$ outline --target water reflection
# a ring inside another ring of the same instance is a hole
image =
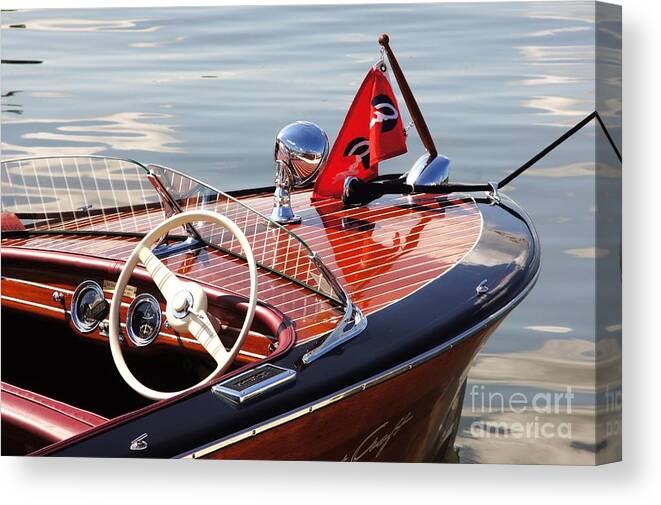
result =
[[[124,112],[101,117],[82,120],[50,119],[41,119],[9,120],[4,123],[8,125],[19,125],[27,131],[19,137],[30,141],[30,145],[24,146],[2,141],[3,152],[9,151],[14,155],[37,156],[51,154],[55,145],[59,154],[94,154],[110,149],[125,150],[152,151],[168,153],[180,153],[185,151],[176,145],[181,143],[175,135],[175,126],[156,122],[153,120],[164,120],[173,118],[170,114],[156,113]]]
[[[494,354],[481,352],[471,372],[457,442],[462,462],[477,462],[559,464],[594,464],[597,457],[616,456],[621,449],[619,437],[601,436],[594,430],[597,417],[604,423],[615,423],[620,415],[620,406],[609,405],[610,392],[620,389],[620,347],[614,338],[596,341],[582,339],[566,340],[554,339],[546,341],[541,348],[533,351]],[[595,387],[595,363],[600,369],[602,374],[601,389]]]
[[[70,94],[64,92],[52,91],[32,91],[29,96],[40,98],[63,98],[71,96]]]
[[[548,75],[536,75],[525,79],[519,80],[511,81],[511,85],[534,86],[542,86],[557,85],[574,84],[584,79],[572,76]]]
[[[457,440],[461,461],[465,463],[474,463],[485,462],[507,464],[543,464],[594,465],[597,448],[595,442],[595,410],[591,408],[572,408],[571,412],[563,415],[541,415],[535,412],[528,412],[521,414],[506,412],[488,415],[478,421],[474,418],[470,409],[464,408],[460,428],[460,435]]]
[[[557,46],[531,46],[523,46],[519,48],[522,56],[531,61],[535,65],[542,65],[551,63],[555,64],[580,63],[594,63],[594,47],[589,45]]]
[[[484,384],[506,384],[510,386],[537,388],[547,390],[560,390],[569,385],[576,391],[594,391],[594,358],[588,355],[595,353],[595,342],[585,339],[554,339],[546,340],[539,349],[520,352],[507,352],[496,354],[485,352],[479,355],[471,372],[471,380]]]
[[[129,47],[138,48],[159,48],[164,46],[178,43],[183,41],[186,38],[181,36],[174,39],[166,41],[156,42],[134,42],[129,44]]]
[[[567,26],[569,27],[564,27],[548,29],[533,32],[526,34],[529,37],[551,37],[556,36],[562,34],[580,32],[591,31],[593,27],[587,26]]]
[[[530,2],[524,8],[526,17],[532,19],[538,19],[550,21],[573,22],[579,22],[594,26],[595,20],[594,4],[587,2],[573,2],[564,4],[561,9],[547,3],[536,3]]]
[[[14,91],[9,91],[1,95],[2,101],[2,112],[12,114],[21,115],[23,114],[22,105],[17,103],[11,103],[5,100],[7,98],[11,98],[22,92],[19,90],[12,90]],[[12,98],[12,102],[14,101]]]
[[[26,60],[20,59],[22,60],[16,59],[2,59],[0,61],[2,64],[21,65],[30,65],[41,64],[44,62],[41,60]]]
[[[586,259],[600,259],[605,257],[609,255],[609,251],[608,249],[593,247],[588,247],[584,248],[578,248],[565,250],[564,253],[577,258]]]
[[[525,329],[533,331],[537,331],[547,333],[558,333],[563,334],[572,332],[572,328],[561,326],[535,325],[530,326],[526,326]]]
[[[556,96],[538,96],[526,101],[525,105],[530,108],[544,110],[543,114],[547,114],[559,116],[585,116],[591,112],[593,107],[588,100]]]
[[[21,28],[32,30],[54,32],[118,32],[122,33],[129,32],[138,32],[149,33],[157,31],[163,27],[159,26],[148,26],[149,20],[141,19],[111,20],[86,19],[76,18],[43,18],[32,20]],[[8,24],[1,27],[4,28],[17,27]]]

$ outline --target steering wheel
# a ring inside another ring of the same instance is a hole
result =
[[[221,375],[233,361],[250,329],[255,313],[258,292],[256,264],[250,244],[241,229],[231,220],[222,214],[203,210],[193,210],[174,215],[157,226],[140,241],[127,260],[117,282],[110,306],[109,325],[109,339],[113,360],[121,376],[130,387],[144,397],[155,400],[167,399],[204,384]],[[132,373],[125,362],[120,341],[120,310],[124,291],[139,260],[143,264],[165,299],[167,321],[176,332],[186,331],[192,335],[216,361],[217,367],[211,374],[197,384],[181,391],[165,392],[154,390],[142,384]],[[196,282],[185,282],[177,278],[152,252],[150,248],[169,231],[185,224],[200,221],[212,222],[218,224],[232,233],[240,244],[248,264],[250,275],[250,296],[245,319],[238,338],[230,350],[225,349],[207,313],[207,297],[205,291]]]

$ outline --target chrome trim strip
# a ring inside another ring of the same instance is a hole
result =
[[[535,276],[523,290],[512,300],[508,304],[492,314],[487,318],[449,341],[380,374],[373,376],[367,380],[353,385],[335,394],[328,396],[321,400],[285,414],[272,420],[200,447],[190,452],[180,454],[175,458],[199,458],[233,444],[289,422],[365,390],[420,365],[455,346],[513,310],[527,295],[537,282],[541,270],[538,266]]]
[[[247,351],[240,350],[239,353],[239,354],[251,357],[262,359],[266,357],[267,357],[267,355],[263,355]]]

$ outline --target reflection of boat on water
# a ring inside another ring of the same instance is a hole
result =
[[[324,138],[310,123],[297,123],[277,140],[277,187],[226,194],[174,170],[122,159],[85,156],[36,158],[2,161],[2,171],[3,453],[70,456],[173,457],[259,459],[419,461],[436,459],[452,443],[461,409],[462,390],[471,361],[492,332],[533,286],[539,267],[539,245],[531,222],[512,200],[494,195],[476,198],[465,193],[385,195],[351,206],[332,198],[312,198],[311,184],[329,152]]]

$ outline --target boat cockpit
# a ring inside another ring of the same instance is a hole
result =
[[[322,306],[333,314],[325,324],[332,334],[339,322],[360,316],[341,287],[308,245],[289,230],[231,196],[166,167],[113,158],[76,156],[3,161],[2,166],[2,454],[25,455],[107,424],[118,418],[257,367],[296,344],[295,325],[286,314],[288,306],[304,304],[313,316]],[[260,302],[260,292],[268,295]]]

